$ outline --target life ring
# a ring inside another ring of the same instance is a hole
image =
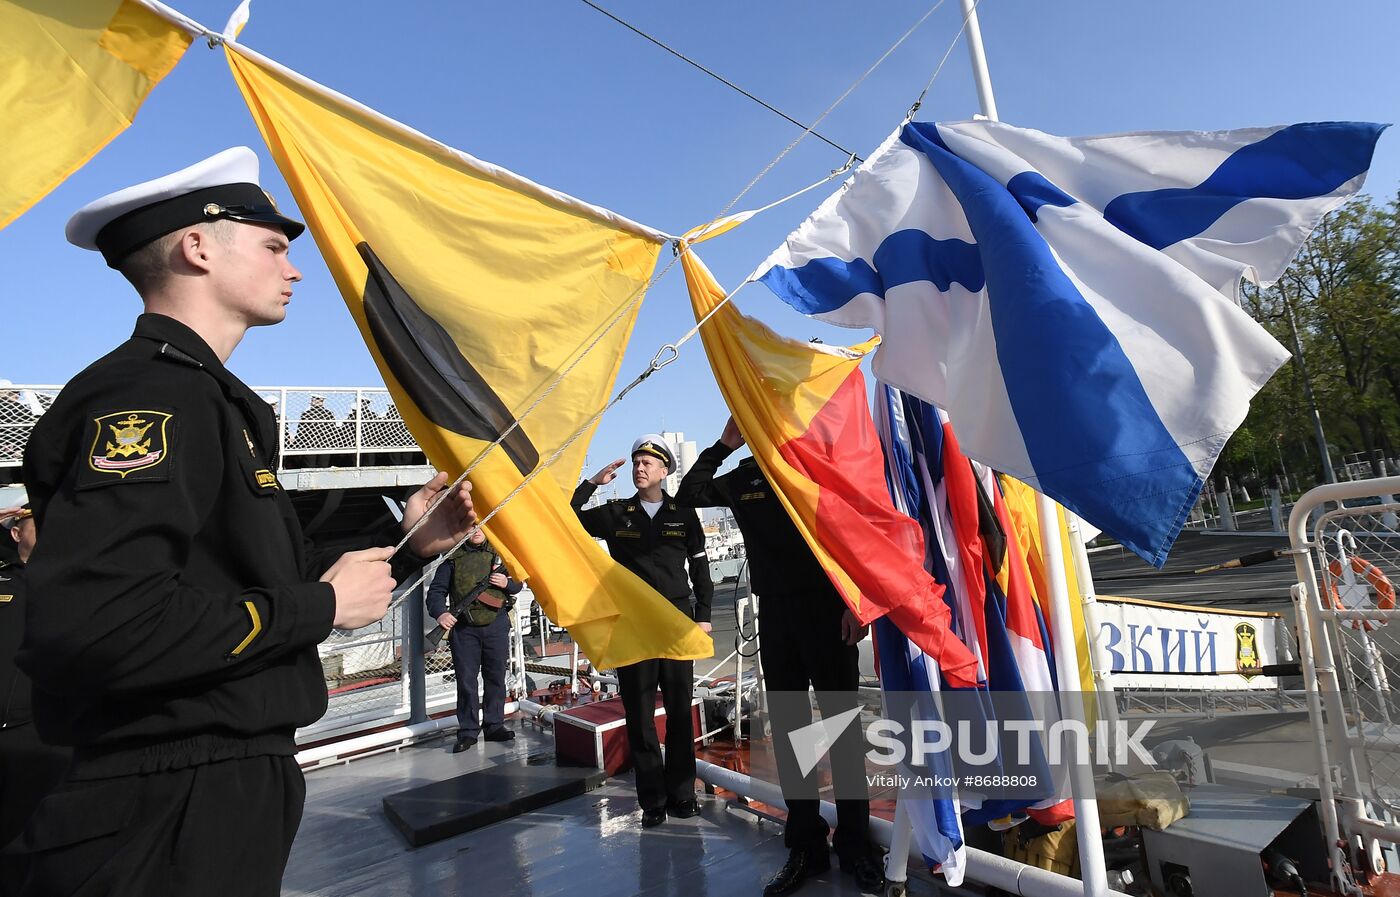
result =
[[[1361,608],[1350,606],[1344,601],[1337,587],[1337,581],[1341,581],[1344,586],[1359,586],[1358,575],[1375,591],[1375,609],[1381,611],[1393,610],[1396,606],[1396,592],[1394,586],[1381,570],[1364,558],[1352,553],[1343,565],[1343,558],[1335,558],[1328,563],[1329,581],[1327,589],[1332,606],[1337,610],[1356,610]],[[1348,622],[1356,630],[1373,631],[1386,622],[1385,618],[1370,620],[1353,619]]]

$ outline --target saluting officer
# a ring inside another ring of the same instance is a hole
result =
[[[295,758],[294,731],[320,718],[328,700],[316,646],[334,628],[357,629],[383,617],[393,589],[389,547],[322,556],[309,545],[275,473],[276,422],[269,406],[224,366],[249,328],[281,322],[300,274],[288,259],[289,244],[305,227],[280,213],[258,183],[257,157],[240,146],[164,177],[116,192],[82,208],[67,224],[70,242],[97,251],[135,287],[145,305],[131,338],[72,379],[34,429],[22,467],[40,535],[28,571],[32,598],[19,662],[34,681],[34,717],[43,737],[75,748],[65,781],[40,804],[23,837],[32,865],[25,894],[275,895],[300,818],[306,788]],[[410,544],[420,558],[444,551],[464,535],[475,518],[466,485],[449,494]],[[447,484],[443,473],[410,497],[402,525],[412,525]],[[379,534],[381,546],[398,538],[398,526]]]
[[[781,701],[788,692],[798,713],[784,715],[783,722],[799,727],[805,722],[787,716],[810,716],[809,686],[817,692],[823,716],[829,719],[858,705],[859,663],[857,644],[868,632],[848,609],[753,457],[743,459],[733,471],[716,478],[718,468],[745,440],[731,417],[718,442],[703,451],[679,485],[676,500],[683,507],[725,507],[731,510],[744,538],[752,591],[762,599],[759,605],[760,658],[768,694]],[[788,797],[788,814],[784,835],[790,858],[764,889],[765,897],[792,893],[807,877],[829,869],[828,825],[820,814],[818,799]],[[843,871],[854,876],[863,893],[883,893],[885,883],[880,857],[869,842],[869,799],[838,798],[834,846]],[[835,789],[845,794],[865,789],[863,750],[858,729],[850,726],[830,750]],[[790,740],[775,727],[773,745],[791,761]],[[800,790],[797,782],[787,781],[783,788],[789,795]],[[780,772],[794,764],[779,763]]]
[[[571,503],[589,534],[605,540],[612,557],[636,574],[693,619],[707,632],[711,631],[710,619],[713,588],[699,519],[694,510],[681,508],[663,489],[665,477],[676,470],[674,449],[659,434],[647,434],[635,441],[631,455],[636,496],[587,509],[582,508],[598,486],[610,483],[626,460],[618,459],[576,488]],[[617,669],[644,828],[664,823],[666,817],[687,818],[699,813],[694,794],[695,764],[692,717],[693,661],[651,659]],[[666,713],[666,749],[664,765],[654,722],[655,699],[659,685]],[[692,612],[689,602],[692,584],[696,603]]]

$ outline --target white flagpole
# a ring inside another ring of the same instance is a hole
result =
[[[1037,491],[1037,505],[1045,564],[1050,591],[1051,625],[1057,675],[1067,707],[1062,708],[1068,718],[1083,724],[1086,718],[1083,696],[1079,689],[1079,676],[1064,560],[1061,544],[1058,508],[1049,497]],[[1072,760],[1071,783],[1082,881],[1086,897],[1106,897],[1109,893],[1097,803],[1091,764],[1080,764],[1074,760],[1090,757],[1086,730],[1072,726],[1066,728],[1067,739],[1080,743],[1065,745]],[[982,113],[988,120],[999,120],[976,12],[977,0],[961,0],[971,63]]]
[[[1083,696],[1079,688],[1079,675],[1057,506],[1047,495],[1037,492],[1037,509],[1051,602],[1050,622],[1058,681],[1063,702],[1062,711],[1067,719],[1082,724],[1086,719]],[[1091,758],[1086,729],[1070,725],[1065,731],[1067,752],[1070,759],[1070,782],[1076,821],[1076,833],[1080,857],[1081,876],[1086,897],[1103,897],[1109,893],[1098,809],[1091,762],[1079,763],[1080,758]]]
[[[982,115],[993,121],[999,121],[998,114],[987,64],[976,10],[977,0],[961,0],[965,23],[965,28],[971,65],[978,95]]]

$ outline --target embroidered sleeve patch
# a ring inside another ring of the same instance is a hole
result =
[[[174,415],[163,411],[143,409],[120,411],[91,416],[90,420],[91,440],[76,484],[79,488],[110,483],[169,480],[170,474],[171,437],[173,433]]]

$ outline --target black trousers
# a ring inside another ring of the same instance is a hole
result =
[[[473,627],[460,622],[449,632],[449,643],[453,658],[457,690],[458,738],[477,738],[483,725],[489,730],[503,726],[506,691],[505,677],[509,654],[510,615],[504,610],[487,626]],[[479,674],[483,681],[482,696],[479,700],[477,682]]]
[[[0,850],[20,836],[41,799],[60,783],[69,764],[70,751],[44,744],[39,738],[33,724],[26,724],[0,729]],[[18,893],[27,873],[28,860],[17,844],[0,853],[0,897],[12,897]]]
[[[627,736],[634,767],[639,804],[644,810],[659,809],[668,805],[694,799],[695,771],[694,735],[691,708],[693,689],[693,662],[664,659],[653,659],[617,668],[621,697],[624,707]],[[664,762],[654,722],[655,702],[659,686],[666,714],[666,750]]]
[[[282,876],[302,812],[305,796],[304,778],[293,757],[262,756],[223,761],[165,772],[91,780],[73,780],[81,771],[76,764],[67,780],[41,802],[21,841],[32,862],[23,897],[90,897],[126,895],[165,895],[171,897],[268,897],[280,896]]]
[[[811,721],[808,687],[816,691],[822,716],[827,719],[858,706],[859,658],[858,647],[845,644],[841,637],[841,621],[845,608],[838,596],[762,595],[759,612],[760,658],[770,703],[785,697],[784,708],[799,707],[799,713],[775,713],[773,741],[784,795],[817,793],[816,770],[804,779],[800,773],[788,734]],[[863,736],[855,724],[844,731],[829,751],[834,790],[841,794],[866,793]],[[789,810],[784,835],[786,847],[824,850],[829,826],[820,814],[818,798],[784,798]],[[869,849],[869,799],[836,799],[838,825],[832,842],[839,857],[854,860]]]

